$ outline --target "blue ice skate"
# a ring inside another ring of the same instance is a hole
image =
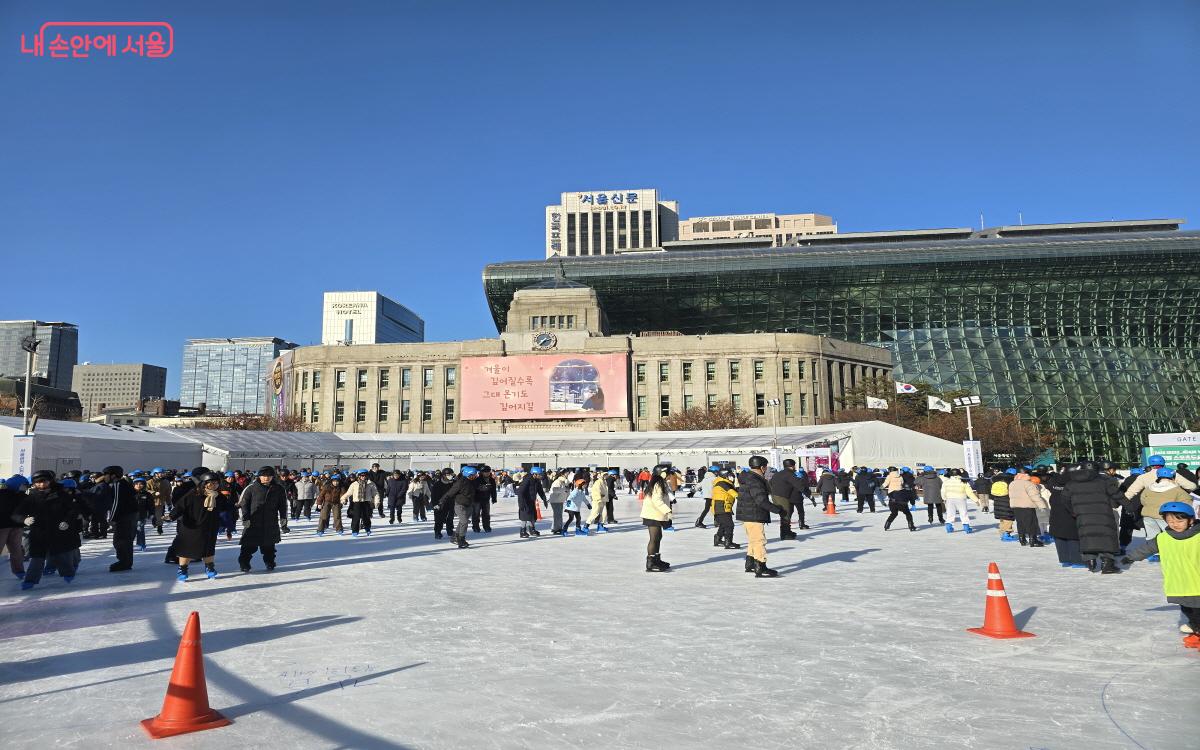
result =
[[[372,531],[371,530],[367,530],[365,533],[365,535],[369,537],[370,536],[372,535]]]
[[[338,530],[340,531],[337,531],[337,535],[344,535],[346,531],[342,530]]]
[[[1060,567],[1065,568],[1069,568],[1073,567],[1071,563],[1067,562],[1062,562],[1061,564],[1060,562]]]
[[[70,576],[63,576],[63,580],[64,582],[69,584],[70,583],[74,580],[74,576],[72,575]]]
[[[352,536],[355,538],[358,538],[359,536],[359,532],[352,532]]]
[[[1047,544],[1054,542],[1054,538],[1050,533],[1045,533],[1040,536],[1040,541]]]
[[[608,533],[609,531],[603,524],[599,523],[596,528],[596,533]]]
[[[177,575],[177,581],[182,582],[187,582],[189,577],[187,572],[180,571]]]
[[[1146,562],[1156,562],[1154,563],[1160,562],[1160,558],[1159,554],[1155,554],[1146,558]]]
[[[963,533],[967,534],[971,534],[974,532],[973,531],[972,527],[968,524],[963,524]]]
[[[21,590],[25,591],[33,588],[36,584],[34,582],[26,581],[21,582]]]
[[[945,526],[946,531],[948,534],[954,532],[954,527],[952,523],[946,523]]]
[[[138,550],[142,552],[146,552],[147,546],[143,544],[139,545],[138,546]]]
[[[1073,569],[1085,569],[1089,566],[1083,563],[1072,563],[1068,566]]]
[[[207,579],[211,580],[217,578],[219,573],[214,569],[206,569],[206,575]]]
[[[1017,541],[1017,537],[1008,532],[1003,532],[1001,535],[1001,542],[1013,542]]]
[[[590,536],[589,528],[586,524],[582,529],[577,528],[577,535],[582,536]]]
[[[18,580],[23,581],[26,575],[25,571],[20,571],[15,573],[14,574],[14,575]]]
[[[315,534],[319,537],[323,536],[326,533],[323,530],[315,532]]]

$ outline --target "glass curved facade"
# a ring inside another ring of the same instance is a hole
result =
[[[1200,232],[1168,231],[833,245],[752,250],[682,251],[493,264],[483,270],[484,288],[498,331],[504,328],[508,304],[516,290],[555,275],[561,267],[567,278],[595,288],[614,333],[673,329],[686,334],[795,331],[890,347],[894,355],[896,378],[978,393],[988,405],[1016,409],[1022,418],[1054,426],[1067,456],[1103,456],[1135,462],[1148,433],[1182,431],[1200,414]]]

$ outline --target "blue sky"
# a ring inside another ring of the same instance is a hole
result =
[[[177,393],[182,344],[189,337],[278,335],[304,344],[318,341],[322,290],[376,288],[422,314],[430,341],[495,335],[479,279],[486,262],[543,257],[544,207],[565,190],[657,187],[685,216],[766,211],[830,213],[843,231],[955,226],[1014,223],[1020,210],[1026,223],[1183,216],[1200,229],[1200,96],[1200,3],[1083,1],[766,3],[570,2],[44,2],[4,0],[0,4],[0,240],[7,278],[0,317],[66,320],[80,324],[80,360],[154,363],[169,368],[168,393]],[[176,28],[176,49],[170,59],[53,60],[20,54],[20,38],[48,20],[167,20]]]

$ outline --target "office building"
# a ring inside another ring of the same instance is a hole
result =
[[[424,341],[424,321],[410,309],[374,291],[324,292],[322,323],[322,345],[337,345],[403,343],[416,343]]]
[[[0,321],[0,377],[25,378],[27,370],[27,354],[22,347],[21,341],[32,334],[41,342],[36,353],[34,363],[34,382],[42,382],[50,387],[66,391],[70,390],[72,381],[72,371],[77,362],[78,348],[78,328],[74,324],[62,322],[46,322],[30,320]]]
[[[181,378],[180,403],[186,407],[198,407],[204,405],[208,414],[266,413],[272,388],[268,381],[274,361],[282,352],[295,348],[295,344],[273,337],[250,337],[246,338],[213,338],[188,340],[184,348]]]
[[[729,403],[761,427],[815,425],[836,407],[835,397],[864,378],[891,376],[891,353],[885,348],[849,343],[811,335],[786,333],[696,336],[669,331],[647,331],[634,335],[609,335],[607,317],[593,289],[561,278],[552,278],[518,291],[511,298],[506,329],[498,338],[444,343],[301,347],[292,351],[281,379],[288,410],[319,431],[374,433],[501,433],[515,431],[606,431],[655,430],[663,417],[683,409]]]
[[[84,418],[88,419],[106,409],[136,406],[142,400],[164,398],[167,372],[165,368],[141,363],[131,364],[95,364],[85,362],[74,367],[71,389],[77,394],[82,405]]]
[[[484,289],[498,330],[507,330],[512,293],[560,273],[595,290],[614,331],[676,330],[689,335],[764,332],[798,332],[887,347],[894,355],[896,377],[906,382],[925,381],[940,389],[978,394],[986,405],[1016,410],[1023,419],[1053,427],[1062,442],[1062,457],[1099,456],[1136,462],[1148,434],[1178,432],[1194,423],[1200,405],[1200,232],[1179,230],[1181,219],[1010,226],[977,231],[968,227],[904,232],[849,233],[801,238],[801,245],[770,250],[685,250],[493,264],[484,269]]]
[[[837,226],[832,217],[815,213],[793,214],[758,213],[738,215],[698,217],[679,220],[679,242],[749,238],[753,237],[770,238],[770,247],[781,247],[811,236],[831,235],[837,233]]]
[[[624,190],[597,191],[562,193],[559,204],[545,207],[546,233],[545,257],[562,256],[566,257],[611,255],[628,250],[659,247],[664,242],[677,241],[679,227],[678,202],[660,200],[656,189]]]

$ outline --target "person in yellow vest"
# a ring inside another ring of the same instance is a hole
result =
[[[712,510],[717,529],[714,539],[714,546],[729,549],[741,549],[740,545],[733,541],[734,526],[733,515],[734,505],[738,494],[735,488],[732,473],[729,469],[721,469],[712,484]]]
[[[1168,502],[1160,506],[1159,512],[1168,529],[1139,547],[1134,553],[1123,558],[1122,562],[1129,564],[1154,556],[1160,557],[1164,593],[1169,603],[1177,604],[1188,621],[1190,632],[1183,640],[1184,647],[1200,649],[1200,525],[1196,525],[1195,510],[1189,502]]]

